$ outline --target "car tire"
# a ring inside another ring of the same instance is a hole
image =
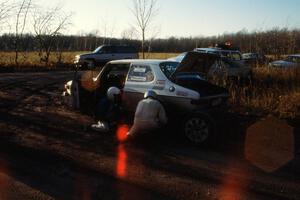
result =
[[[186,138],[191,142],[197,145],[206,145],[214,140],[215,136],[215,124],[213,120],[208,115],[204,114],[194,114],[188,117],[187,117],[183,124],[183,132]]]

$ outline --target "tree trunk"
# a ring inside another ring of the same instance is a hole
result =
[[[15,64],[18,68],[19,66],[18,58],[19,56],[19,40],[17,35],[16,34],[15,43]]]
[[[142,30],[142,54],[144,60],[145,58],[144,46],[145,38],[145,30]]]

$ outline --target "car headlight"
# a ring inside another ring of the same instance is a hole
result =
[[[76,55],[75,58],[74,62],[78,62],[80,59],[80,55]]]

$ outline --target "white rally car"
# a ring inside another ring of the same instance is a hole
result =
[[[218,114],[227,102],[228,94],[227,90],[208,81],[208,77],[216,71],[220,67],[219,62],[220,57],[216,55],[196,52],[189,52],[181,62],[177,62],[168,60],[124,60],[112,61],[105,65],[99,74],[94,77],[87,78],[78,77],[66,85],[67,93],[73,98],[73,105],[77,108],[94,110],[97,103],[106,93],[107,89],[113,85],[123,90],[122,99],[122,108],[130,113],[134,113],[137,105],[147,90],[151,90],[155,91],[166,110],[168,117],[172,121],[180,122],[183,131],[189,140],[198,144],[202,143],[213,137],[215,131],[215,123],[213,112]]]

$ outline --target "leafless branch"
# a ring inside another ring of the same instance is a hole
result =
[[[142,37],[142,48],[143,58],[145,58],[144,52],[144,48],[145,36],[146,31],[155,15],[157,14],[158,10],[156,7],[157,5],[157,0],[132,0],[133,4],[133,8],[131,10],[134,16],[136,24],[141,33]]]
[[[0,2],[0,30],[2,29],[2,25],[8,23],[8,19],[13,15],[13,12],[16,8],[16,4],[10,0],[7,0]]]
[[[40,52],[39,54],[41,58],[41,61],[44,61],[47,65],[48,63],[50,54],[52,50],[55,40],[56,37],[60,35],[71,25],[70,20],[72,16],[72,13],[68,13],[68,14],[63,12],[61,7],[59,6],[53,7],[55,8],[45,10],[40,8],[35,11],[33,19],[33,27],[34,31],[39,43],[40,48]],[[45,52],[45,56],[43,56],[43,52]]]

